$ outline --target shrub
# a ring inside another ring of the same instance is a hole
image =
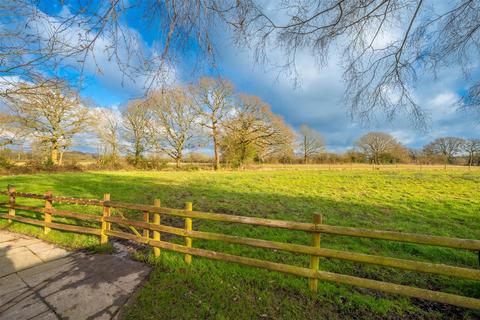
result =
[[[4,157],[0,157],[0,168],[5,169],[12,169],[10,168],[14,167],[14,163],[13,163],[8,159]]]

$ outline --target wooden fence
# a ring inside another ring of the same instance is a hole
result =
[[[107,244],[109,236],[136,241],[153,247],[155,256],[159,256],[161,248],[182,253],[187,264],[191,263],[193,255],[302,276],[309,279],[309,288],[316,293],[319,280],[329,281],[371,289],[473,309],[480,309],[480,299],[357,277],[323,271],[319,269],[319,257],[324,257],[440,275],[480,281],[480,270],[461,267],[343,251],[320,247],[320,233],[395,241],[460,249],[480,252],[480,240],[454,238],[407,233],[335,226],[322,223],[321,215],[314,215],[312,223],[307,223],[193,211],[191,203],[187,202],[183,210],[160,207],[160,200],[155,200],[153,205],[134,204],[111,201],[109,194],[105,194],[103,200],[91,199],[84,199],[56,196],[47,191],[44,195],[18,192],[10,185],[7,190],[0,193],[8,196],[9,201],[0,205],[9,209],[7,214],[0,214],[0,218],[36,225],[43,226],[46,234],[52,229],[99,235],[101,244]],[[312,235],[312,246],[271,241],[193,230],[192,219],[199,219],[287,229],[308,232]],[[286,251],[310,256],[310,267],[306,268],[192,247],[192,239],[212,240],[261,248]],[[102,216],[55,209],[53,203],[63,203],[102,207],[103,212]],[[122,208],[143,212],[143,221],[131,220],[111,215],[111,208]],[[52,215],[99,223],[97,228],[52,222]],[[161,224],[160,214],[175,216],[184,218],[184,229]],[[185,237],[184,246],[161,240],[161,232]],[[26,198],[44,200],[45,204],[41,207],[20,205],[16,203],[16,198]],[[16,215],[16,210],[29,211],[43,214],[43,220]],[[131,229],[133,233],[112,229],[112,223]],[[143,233],[138,232],[136,228],[142,229]]]

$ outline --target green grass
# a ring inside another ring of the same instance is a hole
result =
[[[110,193],[112,200],[141,203],[153,203],[153,199],[159,198],[165,207],[182,208],[185,201],[193,201],[194,210],[309,222],[314,212],[322,213],[326,224],[421,233],[436,235],[480,239],[480,171],[454,168],[447,170],[386,170],[374,171],[370,169],[342,170],[300,170],[228,172],[108,172],[47,174],[1,177],[4,187],[9,183],[15,184],[19,191],[42,193],[49,189],[59,195],[101,199],[103,193]],[[480,317],[480,313],[459,308],[385,294],[378,292],[320,281],[318,294],[313,295],[308,291],[308,280],[283,274],[194,257],[191,267],[184,264],[181,255],[163,250],[161,258],[156,260],[149,256],[141,257],[154,265],[153,272],[135,302],[125,313],[126,319],[205,319],[300,318],[313,319],[362,318],[377,319],[472,319]],[[330,235],[322,235],[322,247],[478,268],[478,253],[435,247]],[[454,293],[480,298],[480,284],[476,282],[321,258],[321,269],[329,271]],[[310,244],[310,236],[304,232],[194,220],[194,229],[301,244]],[[310,257],[301,255],[193,239],[194,246],[307,267]],[[40,228],[14,223],[9,228],[15,231],[29,233],[66,246],[75,248],[94,247],[99,243],[97,237],[54,231],[44,237]],[[101,213],[98,208],[63,206],[83,212]],[[178,219],[162,217],[162,221],[174,225],[182,222]],[[142,219],[140,212],[125,212],[128,216]],[[21,203],[30,204],[42,202],[23,199]],[[6,227],[6,221],[0,221],[0,226]]]

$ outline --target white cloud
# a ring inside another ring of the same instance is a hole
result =
[[[157,70],[147,70],[145,59],[158,60],[159,54],[153,46],[148,46],[139,32],[119,21],[121,32],[118,41],[113,40],[111,33],[103,33],[97,38],[85,57],[83,52],[62,60],[61,68],[65,69],[69,66],[73,66],[78,70],[82,70],[85,76],[92,76],[99,80],[104,87],[109,89],[126,91],[132,95],[142,95],[147,87],[153,87],[177,81],[178,75],[175,67],[167,61],[163,65],[162,78],[154,81]],[[36,19],[29,25],[33,29],[38,30],[39,34],[45,34],[44,41],[49,41],[52,34],[59,38],[57,43],[66,44],[71,48],[78,48],[83,47],[94,38],[95,34],[89,34],[85,32],[85,26],[81,27],[75,24],[66,26],[60,23],[61,19],[73,18],[67,5],[63,5],[58,18],[39,11]]]
[[[415,133],[411,131],[401,130],[395,130],[390,132],[390,134],[394,137],[401,143],[405,145],[409,145],[415,142],[416,138],[416,134]]]
[[[441,114],[442,116],[455,114],[453,113],[457,112],[455,107],[459,100],[459,96],[451,91],[447,91],[436,95],[426,104],[425,109],[433,114]]]
[[[302,80],[300,88],[295,88],[293,79],[284,76],[280,76],[273,70],[267,70],[262,66],[256,65],[249,51],[240,51],[225,39],[220,61],[227,76],[233,80],[241,90],[258,95],[272,105],[272,110],[284,116],[285,120],[297,129],[303,122],[320,131],[325,138],[328,150],[343,151],[353,146],[358,137],[369,131],[382,131],[389,132],[404,144],[410,147],[419,147],[440,136],[453,135],[467,138],[478,135],[478,123],[471,117],[457,108],[458,97],[456,93],[464,84],[464,77],[459,69],[440,70],[437,80],[424,75],[419,77],[418,86],[414,91],[415,96],[429,117],[429,126],[427,132],[414,129],[408,115],[400,113],[391,123],[379,112],[376,116],[377,120],[364,127],[347,116],[348,107],[341,103],[345,88],[342,79],[342,71],[338,62],[338,55],[334,56],[324,68],[320,68],[313,57],[305,50],[299,52],[296,64],[299,75]],[[272,64],[280,62],[282,58],[278,52],[270,56]]]

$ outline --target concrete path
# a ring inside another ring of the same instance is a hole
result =
[[[0,230],[0,319],[110,319],[116,316],[121,307],[125,304],[149,273],[150,269],[145,264],[116,256],[79,253],[72,253],[38,239]]]

